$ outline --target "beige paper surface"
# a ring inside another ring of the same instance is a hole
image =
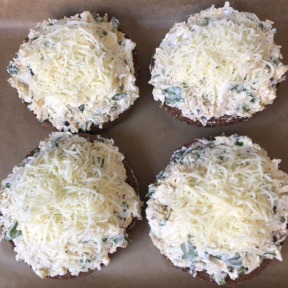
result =
[[[225,1],[170,1],[158,1],[154,0],[140,1],[119,1],[107,0],[103,1],[49,0],[44,1],[22,0],[0,0],[0,7],[0,159],[0,179],[5,178],[14,165],[18,164],[28,152],[38,145],[39,141],[47,137],[51,130],[43,127],[26,108],[17,97],[17,91],[8,85],[6,67],[17,51],[21,42],[28,35],[28,29],[38,22],[48,18],[60,18],[73,15],[84,10],[96,11],[102,14],[107,12],[120,20],[120,25],[137,45],[141,70],[140,77],[140,98],[126,117],[116,126],[102,133],[103,136],[112,137],[133,167],[141,185],[141,196],[144,201],[148,184],[153,182],[157,173],[165,167],[172,152],[183,144],[188,143],[198,137],[205,137],[218,135],[223,132],[227,134],[235,133],[247,135],[267,150],[271,157],[283,159],[281,168],[288,173],[288,81],[281,83],[276,101],[260,114],[247,122],[220,128],[202,128],[187,125],[173,118],[156,104],[152,96],[152,87],[146,83],[149,81],[149,64],[155,49],[159,44],[162,38],[174,23],[186,20],[187,15],[207,8],[214,4],[219,7]],[[3,240],[0,244],[0,288],[13,287],[104,287],[147,287],[151,288],[172,287],[211,287],[211,285],[195,279],[187,273],[172,267],[169,261],[165,259],[153,245],[148,235],[149,231],[147,220],[138,223],[130,235],[132,241],[126,249],[122,249],[112,256],[110,265],[83,278],[58,281],[38,278],[24,262],[16,262],[13,251],[8,243]],[[283,46],[284,63],[288,64],[288,0],[259,0],[241,1],[231,1],[232,6],[237,9],[256,13],[262,20],[269,19],[275,22],[274,26],[277,27],[276,43]],[[274,287],[281,288],[288,287],[288,243],[284,243],[283,252],[283,262],[275,261],[256,279],[240,287]]]

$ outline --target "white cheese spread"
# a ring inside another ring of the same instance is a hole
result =
[[[263,110],[265,106],[272,103],[276,96],[276,85],[285,79],[284,74],[288,69],[281,61],[280,46],[274,44],[274,35],[276,28],[272,28],[272,22],[268,20],[261,22],[255,14],[235,11],[226,1],[224,8],[211,8],[189,17],[186,22],[178,23],[166,34],[155,54],[150,83],[154,86],[153,93],[154,99],[162,103],[180,110],[182,115],[206,126],[211,118],[218,118],[226,115],[228,116],[251,117],[254,113]]]
[[[126,183],[126,172],[123,162],[124,157],[113,144],[113,141],[99,137],[92,143],[81,137],[65,132],[51,133],[48,140],[40,142],[39,148],[30,156],[24,160],[20,166],[14,168],[12,173],[3,181],[0,191],[0,225],[3,231],[0,239],[13,240],[15,245],[16,259],[25,261],[40,277],[64,275],[69,272],[72,276],[77,276],[81,272],[86,272],[90,270],[100,270],[102,265],[109,265],[109,253],[114,253],[118,247],[126,248],[127,242],[126,228],[130,225],[133,218],[141,219],[141,202],[132,187]]]
[[[10,84],[18,90],[19,96],[26,103],[28,107],[37,117],[41,121],[49,120],[58,130],[76,132],[80,129],[84,131],[89,130],[92,124],[102,127],[103,123],[114,120],[122,113],[130,107],[139,96],[139,90],[135,85],[134,66],[132,52],[136,45],[130,39],[126,39],[124,34],[118,30],[119,21],[113,17],[108,23],[108,16],[100,17],[97,13],[83,12],[72,17],[59,20],[51,19],[38,24],[35,28],[31,29],[27,41],[21,45],[14,61],[9,64],[8,71],[12,76],[9,80]]]
[[[278,169],[279,160],[269,158],[265,150],[245,136],[232,135],[231,137],[220,136],[211,141],[203,139],[198,140],[188,147],[183,147],[174,153],[167,167],[158,175],[156,183],[149,185],[149,198],[146,214],[151,228],[150,236],[154,244],[160,249],[161,253],[168,257],[175,266],[189,269],[192,275],[196,276],[198,271],[205,271],[219,284],[224,284],[227,276],[234,280],[243,275],[249,273],[259,266],[264,259],[274,259],[282,260],[280,252],[282,243],[287,236],[288,206],[288,175]]]

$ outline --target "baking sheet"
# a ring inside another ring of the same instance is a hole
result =
[[[148,184],[153,182],[157,173],[165,167],[172,152],[183,144],[191,142],[194,138],[220,135],[223,131],[227,134],[237,133],[247,135],[267,150],[271,157],[282,159],[281,168],[288,173],[288,153],[287,149],[288,131],[288,81],[282,82],[278,90],[276,101],[264,111],[247,122],[220,128],[201,128],[185,124],[173,118],[156,104],[152,97],[152,88],[149,84],[149,64],[154,51],[165,34],[174,23],[186,20],[187,15],[207,8],[214,4],[219,8],[226,1],[157,1],[153,0],[141,1],[126,0],[118,1],[107,0],[103,1],[49,0],[44,1],[22,0],[0,0],[0,134],[0,179],[5,178],[12,168],[22,160],[28,152],[38,145],[39,141],[47,137],[51,130],[42,126],[18,99],[16,90],[10,87],[7,82],[9,76],[6,67],[17,51],[21,42],[28,34],[28,29],[38,22],[48,18],[62,18],[86,10],[95,11],[101,14],[107,12],[120,20],[121,26],[137,45],[141,70],[140,77],[140,98],[126,117],[117,125],[101,134],[106,137],[112,137],[133,167],[141,185],[141,197],[144,201]],[[148,235],[149,231],[147,220],[138,223],[130,235],[132,241],[126,249],[120,249],[112,257],[110,265],[85,277],[74,280],[43,280],[36,276],[24,262],[16,262],[13,251],[8,243],[4,241],[0,243],[0,288],[13,287],[107,287],[196,287],[209,287],[213,285],[202,282],[171,266],[168,260],[164,259],[153,245]],[[284,63],[288,64],[288,0],[259,0],[241,1],[229,1],[235,9],[257,13],[261,20],[269,19],[274,21],[277,28],[276,43],[283,46]],[[284,243],[283,251],[283,262],[275,261],[256,279],[242,285],[240,287],[288,287],[288,243]]]

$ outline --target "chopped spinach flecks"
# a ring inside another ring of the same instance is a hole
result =
[[[123,91],[124,89],[124,84],[122,83],[119,87],[120,91]]]
[[[150,198],[155,192],[155,190],[151,188],[149,188],[148,192],[145,197]]]
[[[112,97],[113,102],[114,101],[116,101],[121,99],[127,96],[127,94],[125,93],[118,93],[116,94]]]
[[[273,213],[276,214],[277,212],[277,207],[275,205],[273,208]]]
[[[29,66],[27,66],[27,68],[29,71],[32,77],[33,76],[35,75],[33,72],[31,67]]]
[[[32,41],[31,42],[37,39],[38,39],[37,35],[36,37],[34,37],[28,40]]]
[[[101,168],[105,167],[104,166],[104,159],[99,157],[97,157],[97,161]]]
[[[245,274],[245,268],[246,267],[242,266],[237,270],[239,278],[240,276],[244,276]]]
[[[182,161],[181,160],[185,157],[183,156],[187,153],[184,153],[188,150],[180,150],[176,151],[173,155],[173,156],[172,160],[176,162]]]
[[[276,253],[274,252],[266,252],[262,255],[263,257],[270,256],[276,257]]]
[[[96,142],[104,143],[104,139],[100,137],[97,138],[93,141]]]
[[[128,202],[122,202],[121,206],[123,210],[123,212],[126,212],[129,207],[127,203]]]
[[[252,97],[250,101],[251,103],[255,103],[256,102],[256,98],[254,97]]]
[[[153,79],[160,76],[160,74],[157,74],[153,76],[152,79]]]
[[[22,231],[21,230],[17,230],[18,222],[16,222],[4,232],[4,240],[9,241],[14,239],[22,235]]]
[[[241,266],[242,264],[242,260],[240,255],[238,254],[236,254],[236,256],[227,260],[229,264],[230,262],[231,266]]]
[[[12,76],[14,76],[18,74],[20,70],[19,69],[14,62],[10,62],[9,66],[7,68],[8,73]]]
[[[83,113],[85,109],[85,104],[81,104],[78,108],[80,112],[82,112]]]
[[[246,91],[246,89],[243,84],[238,84],[233,86],[229,89],[232,91],[241,92]]]
[[[165,171],[165,170],[162,170],[156,177],[156,179],[157,181],[166,177],[164,175]]]
[[[196,247],[194,246],[190,243],[188,243],[188,250],[186,250],[186,246],[185,243],[182,243],[181,245],[181,249],[183,252],[183,254],[182,259],[186,259],[192,261],[196,260],[195,259],[198,255],[197,250],[196,252]]]
[[[250,110],[250,108],[248,106],[244,105],[243,104],[242,108],[244,112],[249,112]]]
[[[114,32],[118,30],[119,24],[118,18],[117,20],[114,16],[113,18],[112,16],[111,21],[113,29]]]
[[[123,216],[123,213],[120,212],[120,213],[116,211],[113,212],[113,213],[118,219],[122,221],[126,221],[126,217]]]
[[[80,259],[80,263],[82,264],[83,263],[90,263],[91,261],[91,259],[87,259],[83,260],[85,259]]]
[[[244,143],[243,142],[239,140],[239,135],[238,134],[234,134],[233,136],[232,134],[233,139],[235,139],[235,140],[234,144],[238,146],[243,146]]]
[[[209,24],[210,18],[209,17],[205,17],[203,20],[203,25],[208,25]]]
[[[5,186],[7,186],[5,187],[9,189],[11,186],[11,184],[10,183],[6,183]]]
[[[280,222],[283,223],[285,223],[285,217],[283,216],[280,217]]]
[[[183,101],[183,100],[182,96],[181,98],[182,90],[181,88],[177,86],[173,86],[162,90],[162,93],[165,97],[165,103],[169,105],[170,104],[175,104],[177,102]]]
[[[52,148],[53,148],[57,147],[58,149],[61,138],[62,139],[61,135],[60,137],[57,137],[54,142],[51,143]]]
[[[105,36],[109,35],[107,34],[109,33],[104,30],[102,32],[102,34]]]
[[[90,13],[92,14],[94,20],[99,23],[100,22],[102,22],[103,18],[97,13],[95,12]]]
[[[224,156],[222,154],[221,156],[220,154],[219,159],[223,161],[224,160]]]
[[[259,27],[262,31],[264,27],[264,26],[262,22],[260,24],[259,22]]]
[[[222,260],[222,256],[220,255],[215,255],[217,256],[212,256],[215,258],[219,260]]]
[[[239,146],[243,146],[243,142],[237,140],[235,143],[235,145]]]
[[[248,17],[246,18],[253,22],[255,22],[254,19],[249,16],[245,16]]]
[[[112,241],[117,244],[121,242],[125,239],[125,237],[122,233],[122,235],[116,236],[112,238]]]
[[[106,236],[102,238],[102,242],[104,242],[105,243],[108,239],[108,237]]]

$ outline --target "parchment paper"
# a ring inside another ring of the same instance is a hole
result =
[[[288,133],[288,81],[281,83],[276,101],[264,111],[247,122],[220,128],[201,128],[190,126],[172,118],[169,114],[159,107],[152,97],[152,87],[148,84],[149,78],[148,68],[152,55],[163,37],[175,22],[185,21],[188,15],[210,7],[213,3],[217,8],[223,5],[225,1],[163,1],[150,0],[144,1],[120,1],[107,0],[103,1],[49,0],[44,1],[22,0],[0,0],[0,158],[0,179],[4,179],[16,164],[20,163],[25,156],[43,139],[52,131],[41,125],[19,100],[16,90],[10,87],[6,80],[10,77],[5,69],[14,56],[23,40],[28,34],[28,29],[38,22],[48,18],[62,18],[86,10],[95,11],[101,14],[107,12],[119,19],[121,27],[137,44],[141,69],[140,78],[140,93],[141,97],[123,121],[114,127],[102,133],[103,136],[112,137],[133,167],[141,185],[141,197],[144,201],[148,185],[154,181],[156,174],[165,167],[173,151],[182,145],[200,137],[216,136],[224,132],[228,134],[236,133],[246,135],[266,149],[271,157],[283,159],[281,168],[288,173],[288,153],[287,149]],[[151,288],[174,287],[211,287],[212,285],[197,280],[187,273],[172,267],[169,261],[165,259],[153,245],[148,235],[149,231],[147,220],[138,223],[130,235],[132,241],[126,249],[121,249],[113,255],[109,266],[77,280],[58,280],[41,279],[23,262],[16,262],[13,251],[8,243],[3,240],[0,244],[0,288],[13,287],[102,287],[147,287]],[[277,28],[276,43],[283,46],[284,63],[288,64],[288,0],[259,0],[241,1],[230,1],[235,9],[256,13],[262,20],[269,19],[274,21]],[[274,287],[281,288],[288,287],[288,243],[284,244],[283,251],[283,262],[275,261],[256,279],[240,286],[244,288],[252,287]]]

